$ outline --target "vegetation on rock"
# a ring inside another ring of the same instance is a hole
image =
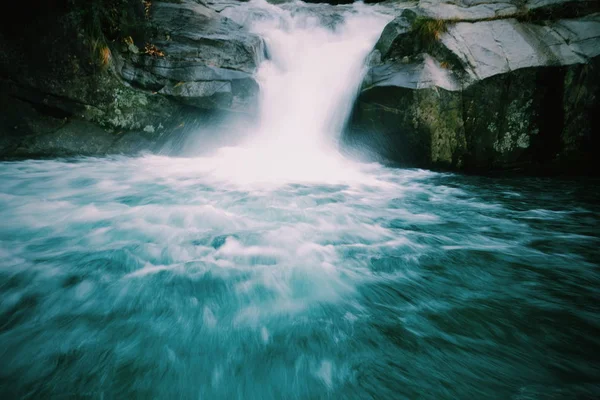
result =
[[[441,19],[436,19],[419,16],[412,22],[412,31],[416,34],[416,38],[424,48],[428,48],[432,44],[440,39],[441,35],[448,30],[448,26],[452,21]]]
[[[136,0],[94,0],[90,1],[78,0],[68,0],[67,15],[67,20],[83,37],[88,46],[94,64],[105,68],[111,60],[109,45],[113,42],[120,42],[126,39],[142,47],[152,35],[152,29],[149,19],[152,3],[148,1]]]

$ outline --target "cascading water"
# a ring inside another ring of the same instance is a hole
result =
[[[390,18],[362,4],[340,10],[330,16],[330,27],[324,26],[318,13],[324,7],[311,7],[298,3],[288,10],[268,4],[265,0],[255,0],[241,7],[232,8],[224,14],[246,25],[265,40],[269,56],[261,65],[257,75],[261,90],[259,125],[247,141],[238,147],[221,149],[214,157],[197,161],[215,176],[240,183],[282,183],[295,181],[336,182],[361,179],[358,167],[339,155],[337,147],[340,134],[347,119],[357,91],[366,71],[365,58],[372,49],[383,28]]]
[[[367,9],[354,8],[349,12],[340,14],[343,19],[334,30],[322,26],[316,17],[300,13],[296,16],[280,12],[279,19],[253,23],[253,30],[265,37],[270,59],[263,63],[258,73],[262,94],[260,134],[259,140],[261,145],[269,147],[280,153],[306,152],[329,153],[335,149],[335,141],[340,134],[365,71],[365,58],[371,50],[388,19]]]
[[[181,399],[589,399],[598,398],[598,299],[600,295],[600,195],[598,185],[548,179],[512,179],[475,177],[352,163],[338,155],[335,144],[361,78],[363,60],[387,18],[360,4],[338,8],[285,3],[286,10],[256,0],[222,11],[264,36],[271,56],[258,71],[263,94],[260,123],[246,142],[203,158],[176,158],[157,156],[89,158],[0,162],[0,398]]]

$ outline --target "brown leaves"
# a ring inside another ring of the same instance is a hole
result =
[[[99,55],[100,62],[103,67],[107,67],[109,63],[112,57],[112,55],[110,49],[106,46],[102,46],[104,47],[100,48]]]
[[[446,20],[422,17],[418,17],[412,24],[412,28],[421,44],[427,47],[440,39],[442,35],[447,31],[450,21]]]
[[[155,57],[164,57],[165,53],[160,50],[153,44],[146,43],[144,50],[144,54],[146,54]]]

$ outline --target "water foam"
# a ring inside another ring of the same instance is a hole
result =
[[[257,129],[245,143],[237,147],[222,148],[214,156],[195,160],[199,168],[221,179],[238,183],[334,182],[366,180],[366,176],[360,172],[361,166],[343,158],[337,150],[338,141],[360,84],[365,74],[365,59],[389,18],[362,4],[342,9],[337,16],[343,20],[327,28],[311,11],[310,6],[295,5],[293,9],[286,10],[269,4],[262,0],[254,0],[245,6],[232,8],[228,16],[248,25],[249,29],[264,38],[270,58],[262,63],[256,75],[261,90],[259,123]],[[251,12],[268,11],[257,17],[248,17]]]

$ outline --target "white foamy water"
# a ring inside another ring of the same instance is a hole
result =
[[[571,342],[588,343],[584,349],[598,347],[592,315],[599,294],[597,194],[586,200],[590,189],[573,183],[562,187],[548,180],[506,181],[373,166],[362,173],[385,186],[359,182],[244,185],[219,180],[194,168],[196,159],[152,157],[0,162],[0,390],[1,398],[60,398],[64,393],[87,394],[92,398],[272,399],[291,398],[412,398],[435,379],[451,381],[456,396],[437,384],[423,399],[468,398],[475,391],[496,399],[496,388],[511,395],[530,382],[527,374],[536,374],[536,382],[555,383],[557,378],[544,367],[547,358],[568,365],[585,365],[587,353],[573,354]],[[573,398],[594,398],[585,387],[577,387]],[[544,338],[567,336],[561,348]]]
[[[343,158],[337,150],[338,141],[365,72],[365,58],[372,49],[383,28],[390,18],[362,4],[344,8],[330,16],[331,26],[325,26],[318,13],[319,8],[298,4],[288,11],[270,4],[263,0],[255,0],[243,6],[229,9],[224,14],[248,26],[250,30],[264,38],[269,56],[260,66],[257,76],[261,92],[259,125],[246,142],[236,147],[223,148],[214,156],[195,160],[197,168],[227,181],[239,183],[336,182],[358,181],[367,179],[358,165]]]

